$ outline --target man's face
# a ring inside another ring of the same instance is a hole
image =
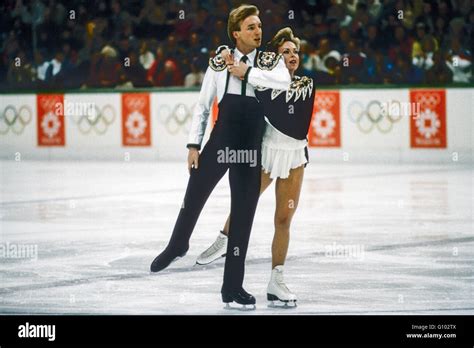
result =
[[[260,20],[258,16],[254,15],[248,17],[243,20],[240,27],[240,31],[235,31],[233,32],[237,42],[241,42],[244,45],[252,48],[256,48],[261,45],[262,37],[262,25]]]

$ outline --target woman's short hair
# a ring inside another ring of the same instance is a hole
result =
[[[285,27],[277,32],[277,33],[268,44],[269,48],[269,49],[273,50],[277,52],[280,46],[284,44],[284,42],[290,41],[294,43],[298,50],[300,49],[300,39],[297,37],[295,37],[290,27]]]

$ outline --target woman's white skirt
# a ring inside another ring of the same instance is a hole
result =
[[[305,148],[307,145],[307,141],[295,139],[282,133],[272,126],[270,123],[266,122],[266,127],[262,143],[262,166],[265,173],[269,173],[272,179],[280,178],[284,179],[289,177],[290,170],[301,166],[308,162],[305,153]]]

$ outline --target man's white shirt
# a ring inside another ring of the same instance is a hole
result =
[[[197,145],[200,147],[203,139],[214,100],[216,95],[219,103],[224,96],[228,70],[216,71],[209,67],[206,71],[200,92],[199,99],[194,110],[191,127],[188,139],[188,145]],[[271,70],[264,70],[254,67],[254,63],[257,50],[254,50],[247,55],[248,59],[246,64],[251,67],[248,77],[246,89],[246,96],[251,97],[255,97],[255,87],[263,87],[282,90],[288,90],[291,82],[291,77],[281,56],[276,67]],[[242,80],[230,74],[227,91],[228,94],[241,95]],[[238,62],[245,55],[237,49],[234,49],[234,59]]]

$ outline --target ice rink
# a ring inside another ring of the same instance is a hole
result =
[[[274,184],[261,197],[252,232],[246,266],[245,288],[257,297],[257,310],[252,312],[224,311],[220,296],[224,261],[205,267],[194,266],[197,255],[211,244],[222,227],[229,209],[229,193],[227,176],[222,180],[210,198],[195,229],[188,254],[163,273],[150,274],[150,262],[167,243],[183,198],[188,176],[185,162],[56,162],[2,161],[0,165],[1,174],[0,207],[0,242],[2,254],[0,260],[0,314],[373,314],[474,314],[473,284],[474,280],[473,167],[458,165],[357,165],[343,162],[331,165],[312,163],[306,169],[301,199],[292,227],[292,233],[285,273],[287,285],[300,298],[296,309],[276,309],[267,307],[266,291],[271,269],[271,242],[273,234]]]

